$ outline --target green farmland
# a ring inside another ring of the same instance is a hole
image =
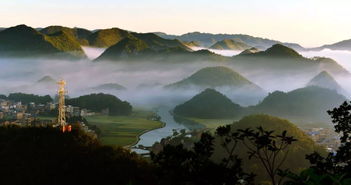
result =
[[[86,117],[90,125],[95,125],[101,130],[101,134],[100,138],[102,143],[107,145],[126,146],[134,145],[138,140],[140,135],[141,135],[147,131],[162,127],[164,123],[157,121],[150,120],[146,118],[153,113],[152,112],[140,111],[136,111],[138,112],[133,112],[131,116],[92,116]]]

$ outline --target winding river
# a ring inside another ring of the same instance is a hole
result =
[[[162,107],[158,109],[157,113],[161,118],[160,122],[161,121],[165,123],[164,127],[147,132],[140,136],[139,141],[135,146],[136,147],[140,145],[146,146],[147,147],[151,146],[156,142],[160,141],[161,139],[169,136],[173,134],[173,130],[179,130],[183,129],[190,130],[182,124],[176,122],[170,112],[171,109],[167,107]],[[146,151],[144,150],[138,149],[134,149],[132,150],[138,153],[143,153]]]

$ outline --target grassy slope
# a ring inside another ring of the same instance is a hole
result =
[[[211,130],[215,130],[217,127],[226,125],[231,124],[236,120],[232,119],[209,119],[193,118],[186,118],[184,119],[188,119],[202,125]]]
[[[162,127],[163,123],[158,121],[154,121],[146,119],[147,116],[151,114],[151,112],[142,111],[133,112],[132,116],[91,116],[86,118],[90,124],[98,126],[101,130],[102,133],[100,138],[103,144],[112,145],[124,146],[133,145],[138,141],[140,135],[147,131]]]

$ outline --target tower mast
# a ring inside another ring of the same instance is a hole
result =
[[[64,80],[60,80],[60,81],[56,83],[59,85],[58,94],[59,99],[58,106],[58,125],[60,125],[62,129],[63,132],[68,131],[72,130],[71,129],[70,127],[67,127],[65,111],[65,94],[67,93],[65,89],[66,82]]]

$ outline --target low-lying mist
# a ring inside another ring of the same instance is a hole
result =
[[[73,97],[94,92],[103,92],[115,95],[121,99],[129,101],[135,106],[141,106],[151,108],[160,105],[165,105],[173,107],[199,93],[197,90],[173,91],[164,89],[163,86],[173,83],[188,77],[203,67],[223,65],[229,67],[238,72],[268,92],[277,90],[288,91],[298,88],[304,87],[307,83],[315,74],[310,74],[295,76],[289,76],[289,73],[283,78],[273,76],[268,72],[258,70],[240,71],[236,70],[230,62],[225,63],[207,62],[167,63],[149,61],[139,62],[128,62],[124,61],[114,62],[93,62],[89,59],[76,61],[45,59],[18,59],[0,58],[0,68],[1,66],[0,81],[1,89],[0,94],[7,94],[13,92],[21,92],[39,94],[43,95],[48,94],[52,95],[56,94],[57,85],[52,82],[39,82],[37,81],[45,76],[49,76],[56,80],[63,79],[67,81],[67,88],[69,96]],[[351,58],[351,52],[345,52],[325,50],[318,52],[307,52],[301,53],[305,56],[328,56],[336,60],[347,69],[351,70],[351,65],[346,62],[347,58]],[[124,86],[126,90],[97,90],[93,88],[107,83],[115,83]],[[96,57],[102,50],[98,48],[84,48],[90,58]],[[344,84],[349,84],[350,80],[338,78],[338,82],[347,90],[351,90],[351,86]],[[230,95],[230,92],[223,92],[235,102],[244,105],[248,105],[243,101],[237,100],[235,94]]]

